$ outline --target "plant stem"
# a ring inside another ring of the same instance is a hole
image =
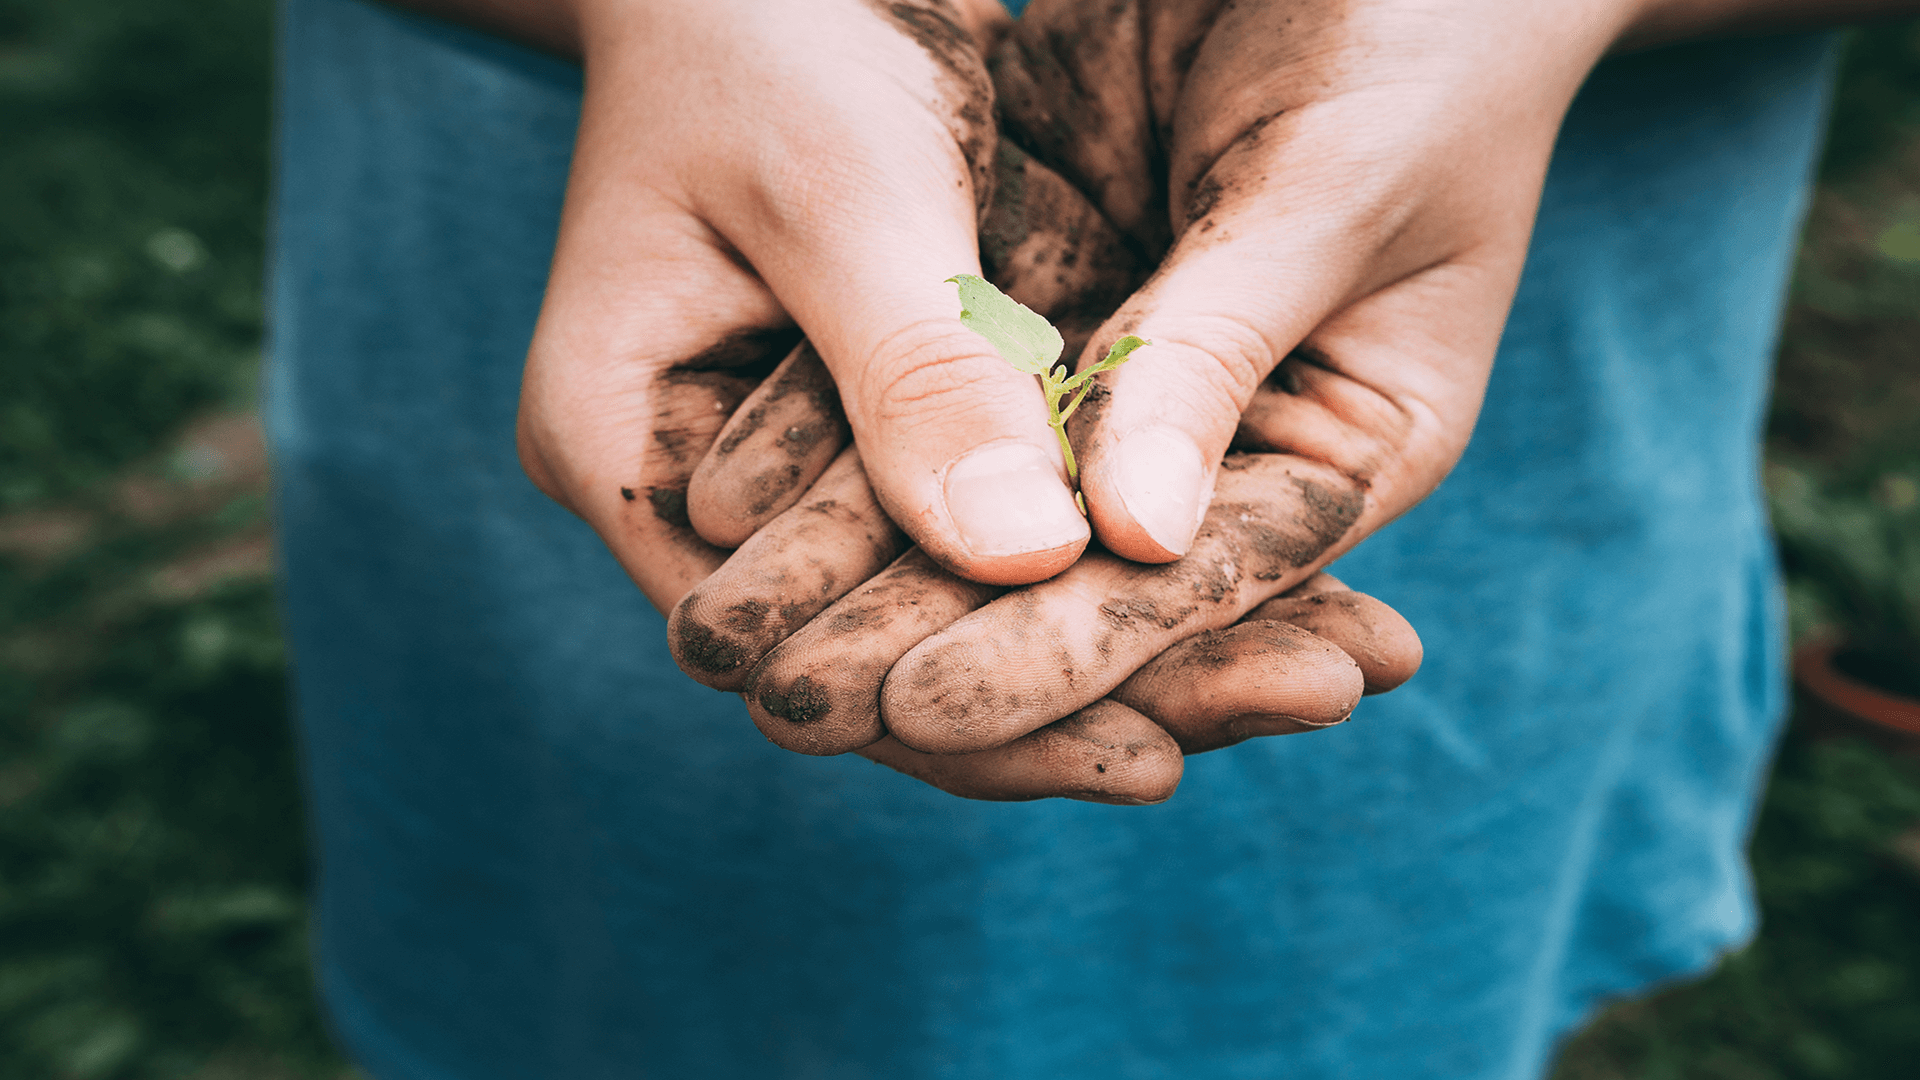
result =
[[[1091,379],[1084,381],[1079,391],[1073,398],[1066,408],[1059,413],[1060,418],[1063,422],[1071,416],[1090,392],[1093,386]]]
[[[1054,429],[1059,440],[1071,483],[1078,494],[1078,476],[1077,463],[1067,435],[1064,429],[1065,417],[1056,410],[1050,424]]]

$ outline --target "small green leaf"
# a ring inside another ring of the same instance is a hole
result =
[[[1106,357],[1072,377],[1059,382],[1060,389],[1069,392],[1080,389],[1098,374],[1115,369],[1125,363],[1138,348],[1153,344],[1150,340],[1128,334],[1114,343]],[[1079,398],[1075,397],[1074,405],[1078,404]],[[1071,405],[1067,411],[1070,415],[1072,409]]]
[[[1101,371],[1111,370],[1123,364],[1137,348],[1152,344],[1147,340],[1131,334],[1123,337],[1112,345],[1107,355],[1096,366],[1096,370]]]
[[[962,305],[961,320],[964,325],[988,340],[1008,363],[1021,372],[1043,376],[1065,350],[1062,337],[1045,318],[1007,296],[990,283],[975,275],[961,274],[945,280],[957,284]]]

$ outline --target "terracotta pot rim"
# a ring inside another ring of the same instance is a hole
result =
[[[1920,701],[1891,693],[1858,681],[1842,673],[1833,666],[1832,659],[1845,645],[1844,641],[1833,639],[1817,639],[1798,646],[1793,652],[1792,669],[1796,680],[1806,691],[1830,705],[1869,722],[1910,735],[1920,735]]]

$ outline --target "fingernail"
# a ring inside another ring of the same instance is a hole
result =
[[[982,557],[1010,556],[1048,550],[1075,543],[1088,535],[1088,524],[1074,506],[1072,495],[1057,474],[1053,461],[1038,447],[1024,442],[1004,441],[980,447],[959,458],[950,466],[945,483],[946,504],[965,544],[974,555]]]
[[[1204,461],[1195,443],[1181,431],[1166,427],[1149,427],[1125,435],[1114,450],[1106,469],[1128,512],[1159,546],[1175,555],[1185,555],[1200,524],[1208,492],[1203,489],[1206,473]]]

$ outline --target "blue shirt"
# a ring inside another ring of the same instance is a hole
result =
[[[1758,431],[1779,310],[1822,116],[1831,45],[1823,36],[1701,44],[1608,61],[1579,96],[1558,144],[1530,257],[1473,444],[1437,494],[1341,561],[1339,574],[1402,610],[1427,643],[1425,670],[1341,727],[1193,758],[1178,796],[1160,808],[962,802],[859,759],[794,756],[761,739],[736,701],[685,680],[666,655],[663,624],[587,528],[536,492],[518,468],[512,436],[519,372],[544,287],[579,101],[579,71],[484,37],[353,0],[287,0],[284,26],[268,418],[276,461],[286,609],[318,857],[317,956],[326,1002],[349,1049],[378,1080],[660,1077],[700,1080],[1072,1080],[1076,1078],[1488,1080],[1539,1076],[1557,1039],[1600,999],[1706,966],[1754,929],[1742,844],[1782,705],[1780,604],[1757,478]]]

